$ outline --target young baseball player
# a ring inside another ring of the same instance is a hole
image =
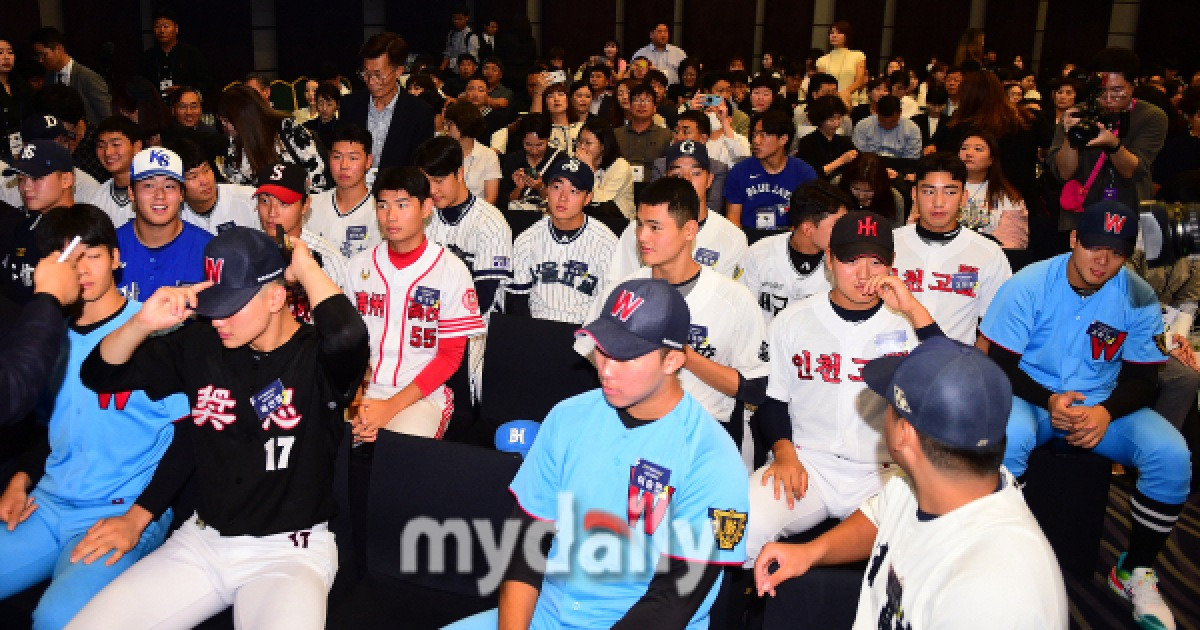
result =
[[[768,324],[788,305],[810,295],[829,292],[830,287],[824,260],[833,224],[846,213],[850,202],[833,186],[819,180],[801,186],[793,191],[788,208],[793,231],[763,238],[750,247],[742,263],[744,270],[739,280],[755,296]]]
[[[1001,467],[1012,391],[1004,372],[978,350],[940,336],[921,344],[906,357],[887,356],[871,360],[861,373],[869,388],[888,403],[882,428],[886,449],[905,474],[892,476],[879,494],[870,498],[841,523],[809,544],[770,543],[759,555],[754,569],[759,594],[775,594],[775,587],[784,580],[806,573],[813,566],[871,559],[862,582],[854,628],[922,628],[1067,629],[1068,609],[1063,581],[1055,556],[1010,472]]]
[[[832,289],[791,304],[774,319],[769,329],[770,367],[766,400],[755,415],[774,458],[750,477],[750,498],[753,515],[747,534],[748,557],[753,559],[764,545],[782,536],[803,532],[830,517],[844,519],[881,488],[895,468],[881,438],[886,401],[866,391],[861,372],[867,362],[879,356],[908,353],[920,339],[943,334],[925,309],[897,277],[889,275],[894,254],[891,222],[873,213],[849,212],[834,223],[826,256]]]
[[[728,277],[735,279],[742,273],[740,263],[748,248],[745,233],[721,214],[708,210],[706,198],[713,179],[708,153],[705,143],[687,140],[675,144],[668,148],[665,159],[667,176],[681,177],[693,185],[700,200],[700,207],[698,223],[700,227],[692,256],[698,263],[707,266]],[[623,231],[613,260],[610,276],[616,280],[626,277],[645,264],[639,255],[635,220]]]
[[[425,223],[435,210],[429,179],[414,167],[380,170],[374,189],[378,218],[385,242],[355,256],[349,262],[347,293],[351,296],[370,333],[371,351],[366,394],[355,422],[355,434],[361,441],[373,441],[380,428],[410,434],[441,439],[453,411],[453,395],[444,384],[460,366],[468,338],[485,332],[479,301],[466,266],[448,249],[425,237]]]
[[[159,546],[165,538],[172,520],[169,512],[147,526],[129,553],[119,550],[95,563],[70,562],[70,554],[97,520],[125,514],[150,479],[159,460],[172,441],[174,421],[189,414],[186,397],[176,394],[154,401],[143,391],[93,391],[79,381],[80,364],[103,337],[132,317],[141,306],[120,296],[112,275],[119,265],[115,233],[108,215],[92,205],[80,204],[46,214],[37,231],[42,251],[63,250],[78,235],[78,268],[81,297],[68,330],[65,365],[47,387],[53,398],[45,451],[38,449],[11,479],[0,501],[0,518],[8,523],[0,535],[0,600],[45,580],[53,580],[33,613],[34,628],[62,628],[96,592],[137,560]]]
[[[514,243],[513,280],[506,286],[506,313],[529,315],[536,318],[582,324],[601,290],[611,282],[608,270],[618,238],[602,223],[588,218],[582,210],[590,202],[595,176],[588,165],[572,157],[552,164],[546,175],[549,216],[539,221],[519,235]]]
[[[74,204],[72,189],[74,179],[72,158],[68,150],[51,140],[35,140],[25,144],[11,166],[3,171],[4,176],[16,175],[23,206],[19,209],[0,204],[0,213],[11,230],[0,243],[0,292],[18,304],[24,304],[32,298],[34,291],[34,271],[43,254],[37,244],[36,228],[44,214],[54,208],[68,207]]]
[[[305,223],[306,229],[325,238],[336,246],[343,257],[348,258],[373,247],[381,242],[380,228],[375,213],[375,204],[365,179],[373,164],[371,133],[359,125],[352,123],[341,123],[335,129],[329,149],[329,168],[336,187],[313,196],[311,213]]]
[[[1014,396],[1004,465],[1017,476],[1024,475],[1030,451],[1055,436],[1139,471],[1137,485],[1131,499],[1130,545],[1110,574],[1110,587],[1133,603],[1133,616],[1142,628],[1175,628],[1173,616],[1159,593],[1153,564],[1183,510],[1191,478],[1190,455],[1182,435],[1152,408],[1158,368],[1166,361],[1163,322],[1157,297],[1146,282],[1123,267],[1127,257],[1133,253],[1138,233],[1138,214],[1120,202],[1102,201],[1085,207],[1071,236],[1072,251],[1022,268],[998,291],[979,330],[990,343],[989,355],[1003,367],[1013,384]]]
[[[1000,286],[1012,275],[1008,260],[999,244],[975,231],[963,228],[959,221],[959,212],[965,201],[963,193],[966,179],[966,167],[957,155],[950,153],[932,153],[921,158],[917,163],[912,194],[918,222],[897,228],[894,235],[896,256],[893,265],[894,273],[903,280],[912,294],[925,306],[947,335],[964,343],[977,343],[979,323]]]
[[[100,392],[142,388],[152,397],[183,391],[191,404],[191,420],[177,423],[175,437],[145,490],[125,515],[101,519],[75,548],[71,560],[91,563],[113,549],[130,550],[147,524],[163,513],[187,478],[195,476],[199,495],[197,512],[158,549],[140,560],[93,598],[70,624],[71,628],[111,628],[192,627],[231,604],[238,626],[261,628],[323,628],[327,596],[337,568],[337,547],[326,523],[335,511],[332,489],[334,456],[344,428],[343,411],[359,386],[369,353],[366,327],[351,303],[319,267],[302,240],[294,241],[289,265],[275,242],[260,231],[236,226],[213,238],[203,253],[208,280],[189,287],[163,287],[150,297],[137,314],[106,336],[81,366],[82,383]],[[285,282],[300,282],[313,305],[313,325],[300,323],[287,312]],[[193,314],[207,319],[163,336]]]
[[[563,401],[550,411],[510,488],[518,503],[511,518],[521,523],[518,549],[500,587],[499,607],[451,626],[457,630],[476,628],[526,628],[601,627],[706,629],[722,566],[737,566],[745,555],[743,538],[747,517],[744,470],[735,447],[700,403],[685,391],[678,374],[688,360],[684,354],[691,336],[688,305],[678,290],[663,280],[643,278],[623,282],[606,298],[601,316],[577,333],[593,338],[602,388]],[[547,565],[524,550],[536,549],[546,523],[556,530]],[[617,565],[596,566],[596,542]],[[546,571],[547,566],[560,566],[568,570]]]
[[[249,186],[216,182],[216,175],[205,152],[192,139],[180,138],[164,145],[180,157],[184,173],[183,204],[180,215],[184,222],[197,226],[213,235],[235,226],[242,226],[256,229],[260,227],[255,206],[254,189]]]
[[[312,198],[309,194],[308,171],[301,165],[281,161],[267,167],[255,192],[255,197],[261,229],[269,236],[278,239],[278,230],[282,230],[287,238],[303,240],[320,267],[338,287],[344,289],[348,286],[347,262],[333,244],[303,226],[303,221],[310,211]],[[311,306],[301,286],[295,283],[288,283],[288,305],[293,315],[305,322],[312,323]]]
[[[205,278],[203,250],[213,236],[199,227],[183,222],[180,217],[183,195],[183,168],[179,156],[168,149],[154,147],[137,152],[130,168],[130,186],[134,199],[134,218],[117,228],[117,240],[123,263],[118,275],[118,288],[127,299],[144,300],[160,287],[199,282]]]
[[[731,279],[696,261],[691,255],[699,228],[697,218],[701,204],[693,186],[680,177],[666,177],[646,185],[639,202],[637,220],[637,240],[642,261],[648,265],[635,271],[629,278],[662,278],[677,288],[686,299],[692,316],[690,333],[684,354],[686,361],[680,379],[685,390],[699,401],[710,414],[723,424],[740,448],[743,431],[742,423],[730,421],[737,399],[754,405],[762,401],[768,367],[766,354],[765,329],[761,313],[749,291]],[[575,346],[584,355],[591,349],[584,339]],[[598,315],[601,303],[596,301],[590,319]]]
[[[95,205],[107,212],[117,229],[134,218],[133,197],[130,187],[130,168],[135,154],[142,150],[142,132],[136,123],[121,114],[104,119],[96,126],[96,157],[111,177],[81,201]]]

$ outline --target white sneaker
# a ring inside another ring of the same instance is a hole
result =
[[[1158,577],[1153,569],[1142,567],[1127,571],[1121,567],[1126,554],[1122,554],[1110,573],[1109,583],[1112,590],[1133,603],[1133,618],[1140,628],[1148,630],[1175,630],[1176,626],[1172,613],[1158,590]]]

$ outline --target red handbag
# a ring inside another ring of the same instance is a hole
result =
[[[1066,182],[1060,194],[1060,206],[1062,210],[1073,212],[1082,212],[1087,195],[1097,176],[1108,154],[1101,154],[1093,170],[1085,184],[1080,184],[1077,180],[1071,179]]]

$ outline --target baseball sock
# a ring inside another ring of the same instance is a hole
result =
[[[1123,569],[1128,570],[1138,567],[1152,567],[1155,559],[1167,540],[1184,507],[1184,504],[1166,504],[1149,498],[1140,491],[1135,491],[1131,500],[1132,525],[1129,546]]]

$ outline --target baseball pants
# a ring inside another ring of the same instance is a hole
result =
[[[32,493],[38,508],[11,532],[5,527],[0,527],[0,599],[7,598],[47,579],[52,580],[32,614],[33,629],[61,629],[93,596],[124,571],[144,556],[160,546],[169,531],[172,515],[169,510],[163,517],[147,526],[136,546],[111,567],[105,564],[112,552],[90,564],[69,562],[71,553],[93,524],[100,519],[123,515],[130,506],[125,503],[114,505],[111,500],[80,502],[60,500],[35,488]]]
[[[454,408],[452,392],[444,386],[435,390],[428,396],[415,402],[395,415],[384,428],[389,431],[422,437],[439,439],[443,437]],[[435,400],[441,398],[441,405]]]
[[[333,533],[321,522],[308,530],[261,536],[222,536],[213,528],[201,525],[196,515],[176,531],[159,549],[143,558],[94,597],[67,626],[72,629],[108,629],[191,628],[232,605],[236,629],[324,629],[327,597],[337,570],[337,551]]]
[[[1183,436],[1159,414],[1150,408],[1143,408],[1133,413],[1116,419],[1111,422],[1104,436],[1092,450],[1096,453],[1123,465],[1136,467],[1139,471],[1137,489],[1148,498],[1167,504],[1183,504],[1187,499],[1191,476],[1190,455]],[[1007,431],[1007,445],[1003,463],[1014,476],[1024,475],[1031,450],[1053,438],[1066,436],[1066,432],[1053,428],[1048,410],[1038,407],[1014,395]]]

